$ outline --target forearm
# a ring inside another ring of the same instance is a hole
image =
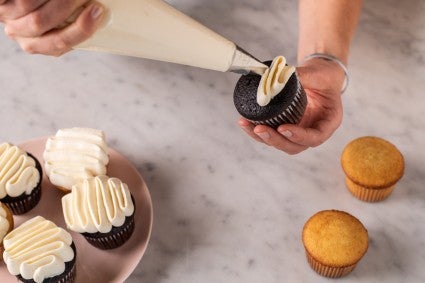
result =
[[[299,31],[298,62],[301,63],[304,57],[313,53],[323,53],[335,56],[340,59],[343,63],[347,64],[350,46],[358,21],[362,4],[362,0],[299,0]]]

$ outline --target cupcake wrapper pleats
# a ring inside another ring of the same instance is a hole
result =
[[[3,203],[11,210],[14,215],[20,215],[26,213],[37,205],[41,197],[41,186],[40,184],[28,195],[24,194],[16,198],[6,197],[8,198],[2,199]]]
[[[350,180],[347,176],[345,179],[346,185],[349,191],[357,198],[363,201],[370,202],[376,202],[381,201],[387,198],[391,194],[395,187],[395,185],[389,186],[391,187],[376,189],[366,188],[359,185]]]
[[[116,233],[112,231],[103,235],[100,233],[96,233],[92,234],[88,233],[84,233],[83,235],[88,242],[92,245],[100,249],[107,250],[116,248],[122,245],[129,239],[133,232],[135,224],[134,219],[134,213],[131,217],[127,217],[126,221],[123,226],[119,227]]]
[[[344,267],[335,267],[324,265],[317,261],[312,257],[310,255],[307,251],[306,254],[307,260],[313,270],[317,272],[319,274],[326,277],[333,278],[337,278],[342,277],[350,273],[356,266],[356,264]]]

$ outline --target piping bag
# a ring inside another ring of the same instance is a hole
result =
[[[224,72],[233,72],[241,74],[246,74],[252,72],[262,75],[268,67],[232,42],[176,9],[162,0],[100,0],[106,9],[103,22],[93,36],[74,48],[78,49],[91,50],[175,63]]]

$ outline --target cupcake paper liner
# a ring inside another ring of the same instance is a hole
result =
[[[250,121],[257,125],[267,125],[273,128],[277,128],[282,124],[297,124],[301,119],[303,115],[307,105],[307,99],[306,94],[299,80],[297,80],[297,92],[292,102],[282,113],[277,116],[273,118],[262,121]]]
[[[307,260],[312,269],[322,276],[332,278],[337,278],[342,277],[348,274],[352,271],[353,271],[357,264],[349,265],[351,266],[341,267],[334,267],[325,265],[321,263],[316,260],[306,251],[306,254]]]
[[[346,185],[349,191],[357,198],[363,201],[368,202],[376,202],[381,201],[387,198],[391,194],[395,187],[395,185],[385,188],[374,189],[372,188],[366,188],[355,183],[350,179],[346,176],[345,179]]]
[[[37,205],[41,197],[41,179],[40,182],[34,190],[28,195],[25,194],[25,192],[21,195],[15,198],[8,196],[2,199],[1,202],[2,202],[11,210],[14,215],[20,215],[26,213]]]
[[[109,233],[81,233],[89,243],[97,248],[105,250],[117,248],[124,244],[128,240],[132,234],[134,230],[135,225],[134,218],[134,212],[132,216],[127,217],[123,225],[119,227],[113,227]]]

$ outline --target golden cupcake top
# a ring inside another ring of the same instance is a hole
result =
[[[73,186],[71,193],[62,197],[62,205],[64,218],[68,228],[73,231],[81,233],[98,233],[96,232],[106,233],[110,232],[113,226],[118,227],[123,225],[127,216],[131,216],[134,211],[134,206],[128,186],[119,179],[109,177],[104,175],[86,179],[81,183]]]
[[[0,146],[0,198],[3,198],[7,196],[13,197],[17,197],[24,193],[29,195],[38,184],[41,178],[40,173],[37,169],[35,160],[26,154],[27,153],[18,147],[9,143],[2,143]]]
[[[361,222],[353,216],[345,212],[334,210],[325,210],[317,213],[310,218],[304,226],[302,234],[303,243],[308,254],[317,261],[325,265],[335,267],[346,267],[357,263],[367,251],[368,245],[368,232]]]
[[[404,158],[398,149],[391,143],[379,137],[366,136],[366,137],[357,138],[346,145],[341,157],[341,163],[344,171],[348,178],[355,183],[364,187],[379,188],[384,188],[395,184],[404,174]]]
[[[72,261],[75,255],[71,246],[72,242],[72,238],[70,234],[62,228],[58,227],[52,222],[40,216],[36,216],[13,230],[4,238],[4,250],[3,257],[9,272],[13,275],[19,275],[28,280],[32,279],[36,282],[42,282],[47,278],[53,277],[62,274],[65,270],[65,262]]]

